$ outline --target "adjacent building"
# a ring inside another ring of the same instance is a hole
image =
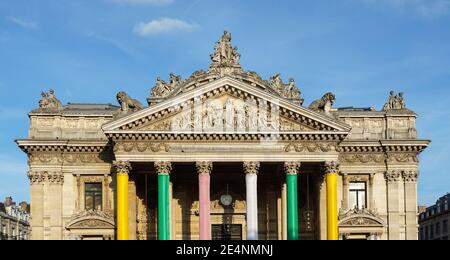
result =
[[[449,240],[450,236],[450,230],[449,226],[450,216],[450,193],[438,199],[435,205],[427,208],[424,212],[419,215],[419,223],[420,227],[419,232],[420,236],[420,240]]]
[[[20,203],[18,207],[11,197],[7,197],[4,203],[0,203],[0,240],[28,240],[30,235],[29,213],[30,209],[29,205],[25,202]]]
[[[62,104],[56,97],[54,91],[44,92],[38,108],[29,113],[30,125],[28,138],[17,140],[18,145],[28,156],[32,211],[32,239],[67,239],[210,240],[270,240],[355,239],[418,240],[417,204],[418,156],[428,145],[430,141],[418,138],[416,127],[417,114],[406,107],[403,93],[392,93],[382,109],[349,107],[334,108],[336,96],[329,91],[307,107],[293,78],[286,84],[279,73],[265,80],[257,72],[244,70],[240,64],[241,56],[232,44],[230,34],[226,31],[215,46],[209,69],[196,71],[186,79],[171,73],[168,82],[159,77],[147,100],[148,107],[122,91],[116,95],[119,106],[108,104]]]

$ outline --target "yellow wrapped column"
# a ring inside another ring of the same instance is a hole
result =
[[[129,232],[128,209],[128,188],[129,174],[131,170],[131,164],[128,162],[119,161],[114,163],[114,166],[116,170],[117,186],[117,224],[116,222],[117,230],[117,240],[129,240]]]
[[[338,210],[337,187],[337,183],[339,168],[339,164],[334,161],[330,162],[326,162],[325,165],[326,173],[325,171],[326,176],[327,194],[327,240],[339,240],[338,221]]]

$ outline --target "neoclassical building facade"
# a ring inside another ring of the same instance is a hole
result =
[[[392,93],[382,110],[371,108],[334,108],[335,94],[328,93],[307,107],[293,79],[285,84],[278,74],[265,81],[256,72],[244,70],[239,63],[240,55],[231,42],[231,35],[225,32],[215,47],[208,70],[195,71],[187,80],[172,74],[167,82],[159,78],[147,99],[148,107],[123,92],[117,94],[118,106],[107,104],[61,104],[54,91],[44,92],[38,108],[29,113],[30,125],[28,138],[17,140],[17,144],[28,156],[31,199],[31,239],[206,240],[284,240],[343,239],[418,240],[417,202],[418,156],[429,144],[428,140],[417,139],[416,114],[406,108],[403,94]]]

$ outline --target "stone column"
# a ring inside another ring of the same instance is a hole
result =
[[[169,206],[170,208],[169,196],[170,174],[172,170],[172,166],[170,162],[155,162],[155,168],[158,175],[158,240],[170,240],[170,211]]]
[[[339,240],[338,223],[338,213],[337,190],[337,181],[339,170],[339,165],[337,161],[325,162],[325,169],[327,189],[327,240]]]
[[[30,205],[32,205],[31,210],[31,217],[30,226],[32,227],[30,237],[31,240],[44,240],[44,222],[43,218],[44,214],[44,186],[45,176],[40,172],[29,171],[28,175],[30,182]]]
[[[401,176],[400,171],[396,170],[390,170],[385,173],[385,177],[387,184],[387,199],[388,221],[388,230],[389,240],[400,240],[400,232],[399,202],[399,183]]]
[[[342,208],[343,212],[347,212],[349,205],[349,183],[348,174],[344,173],[343,172],[342,177],[343,191]]]
[[[64,176],[62,172],[57,171],[55,172],[48,172],[47,175],[49,186],[50,208],[49,206],[50,224],[50,230],[51,228],[50,239],[53,240],[62,240],[63,233],[62,231],[63,227],[62,220],[63,216],[62,211],[62,191],[64,180]]]
[[[259,162],[244,162],[244,170],[246,174],[246,191],[247,213],[247,240],[258,240],[258,210],[257,187],[257,177],[259,172],[260,164]]]
[[[285,181],[285,179],[282,184],[282,194],[281,211],[282,215],[281,219],[282,223],[282,238],[283,240],[287,240],[288,236],[287,235],[287,195],[287,185]]]
[[[200,219],[199,224],[200,236],[200,240],[211,240],[211,231],[210,208],[210,176],[213,166],[212,162],[196,162],[197,171],[199,176],[199,189]]]
[[[128,190],[129,174],[132,168],[130,162],[118,161],[114,162],[114,166],[116,174],[117,182],[117,228],[117,240],[129,240],[129,219]]]
[[[404,200],[405,204],[406,232],[406,240],[418,240],[418,231],[417,208],[417,180],[419,175],[418,171],[413,170],[409,171],[403,171],[404,189],[404,193],[405,197]]]
[[[298,240],[298,228],[299,230],[298,223],[299,219],[298,218],[298,177],[297,177],[300,166],[300,162],[285,162],[284,167],[286,173],[287,195],[287,240]]]

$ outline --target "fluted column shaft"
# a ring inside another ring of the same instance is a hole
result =
[[[327,188],[327,236],[328,240],[339,240],[338,221],[338,212],[337,189],[337,182],[339,170],[339,164],[334,161],[330,162],[325,162],[325,169]]]
[[[286,174],[287,194],[287,240],[298,240],[298,228],[299,230],[298,221],[298,171],[301,163],[295,162],[285,162],[284,166]]]
[[[200,235],[200,240],[211,240],[211,231],[210,208],[210,175],[212,170],[213,164],[210,162],[197,162],[196,167],[197,165],[197,170],[199,177],[199,189],[200,219],[199,223]]]
[[[244,168],[246,175],[246,191],[247,213],[247,240],[258,240],[258,211],[257,180],[259,171],[260,163],[258,162],[244,162]]]
[[[155,162],[155,166],[158,177],[158,240],[170,240],[170,216],[169,199],[170,179],[170,175],[172,168],[171,162]]]
[[[114,162],[114,166],[116,174],[117,182],[117,240],[129,240],[129,227],[128,204],[128,188],[129,174],[131,170],[131,163],[122,161]]]

